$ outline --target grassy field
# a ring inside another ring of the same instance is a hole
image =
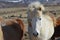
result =
[[[15,7],[13,8],[0,8],[0,16],[3,16],[5,18],[9,18],[13,16],[18,17],[19,17],[23,20],[26,25],[27,23],[27,17],[26,19],[27,15],[27,12],[26,14],[27,10],[27,7]],[[50,11],[56,12],[57,15],[55,16],[60,16],[60,6],[45,6],[45,10],[46,9],[45,11]]]
[[[0,16],[5,17],[3,18],[8,18],[13,16],[18,17],[20,17],[23,21],[26,27],[27,25],[27,12],[26,14],[27,10],[27,6],[26,8],[22,7],[24,8],[17,7],[19,8],[16,7],[14,8],[1,8],[0,11]],[[57,13],[56,17],[59,16],[60,16],[60,6],[49,6],[44,8],[47,9],[44,11],[52,11]],[[27,29],[27,27],[25,28]],[[26,40],[28,40],[27,38]],[[26,30],[26,31],[27,31],[28,30]],[[27,35],[28,35],[28,34],[27,33]]]
[[[3,15],[7,16],[16,15],[18,16],[20,14],[23,16],[25,16],[27,8],[28,7],[23,8],[25,7],[19,8],[21,7],[16,7],[14,8],[0,8],[0,16],[5,16]],[[44,8],[47,9],[44,11],[56,11],[57,14],[60,14],[60,6],[49,6]]]
[[[6,18],[7,18],[14,16],[19,17],[25,22],[23,23],[27,23],[26,19],[27,15],[26,10],[27,12],[27,7],[16,7],[12,8],[0,8],[0,16],[2,16]],[[57,15],[55,16],[60,16],[60,6],[45,6],[45,10],[46,9],[45,11],[50,11],[56,12]]]

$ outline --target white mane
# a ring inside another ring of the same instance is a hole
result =
[[[37,8],[41,7],[43,12],[45,9],[43,5],[38,1],[37,2],[33,2],[28,5],[28,8],[31,10],[33,10],[34,7]]]

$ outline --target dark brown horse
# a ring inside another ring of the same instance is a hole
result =
[[[22,40],[24,31],[24,25],[22,20],[18,18],[14,19],[16,18],[12,19],[2,19],[1,17],[0,22],[0,33],[1,37],[0,35],[0,40]]]

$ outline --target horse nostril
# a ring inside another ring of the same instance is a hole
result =
[[[38,36],[38,33],[33,33],[34,36]]]

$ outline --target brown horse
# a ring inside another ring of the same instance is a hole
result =
[[[25,30],[24,27],[25,27],[23,21],[22,20],[18,18],[10,19],[6,19],[0,18],[0,40],[22,40],[24,31]]]

